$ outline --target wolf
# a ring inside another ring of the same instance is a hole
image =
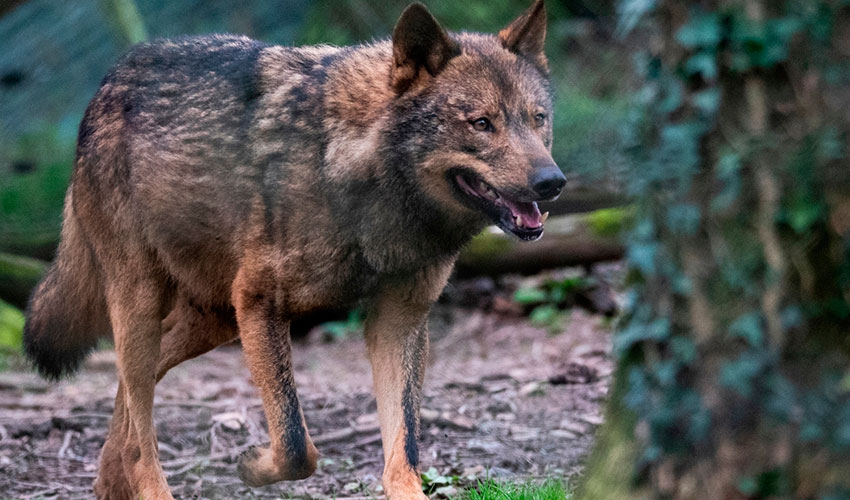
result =
[[[56,259],[30,300],[25,327],[25,350],[41,374],[54,379],[73,373],[102,336],[114,339],[119,384],[109,433],[102,450],[94,490],[98,499],[172,499],[158,456],[152,412],[155,385],[171,367],[238,338],[263,403],[271,443],[244,451],[237,464],[238,476],[251,487],[307,477],[315,470],[318,456],[299,404],[291,363],[290,322],[318,310],[362,303],[367,311],[365,338],[372,369],[385,461],[382,482],[389,499],[423,499],[417,444],[420,395],[428,349],[427,315],[447,282],[461,247],[490,222],[524,241],[542,236],[545,218],[536,202],[556,197],[567,182],[552,158],[552,95],[544,46],[547,13],[539,0],[498,34],[447,33],[421,3],[411,4],[401,15],[389,39],[357,46],[286,47],[269,45],[240,36],[216,35],[156,41],[133,47],[108,73],[81,120],[72,180],[65,199],[62,235]]]

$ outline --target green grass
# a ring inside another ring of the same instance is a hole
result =
[[[527,482],[523,483],[513,482],[501,482],[493,480],[487,480],[479,483],[476,488],[465,491],[454,500],[569,500],[571,496],[564,481],[551,479],[541,482]]]

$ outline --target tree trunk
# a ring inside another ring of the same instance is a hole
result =
[[[615,352],[621,356],[607,416],[577,495],[578,499],[846,499],[850,498],[850,212],[850,171],[848,164],[850,77],[845,70],[850,49],[848,10],[840,1],[770,2],[764,0],[686,1],[660,0],[652,11],[656,41],[645,95],[654,96],[633,134],[642,141],[629,182],[640,194],[628,251],[635,300],[615,338]]]

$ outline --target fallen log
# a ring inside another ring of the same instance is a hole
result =
[[[47,263],[36,259],[4,253],[0,253],[0,299],[20,308],[25,307],[32,289],[37,285],[47,268]]]
[[[487,275],[491,276],[509,273],[533,274],[542,270],[562,267],[588,265],[600,262],[618,260],[624,257],[624,247],[617,235],[594,227],[591,216],[574,216],[550,217],[546,224],[545,234],[542,239],[535,242],[523,242],[504,233],[495,227],[489,228],[474,238],[461,254],[457,264],[456,271],[459,277]]]
[[[591,212],[598,210],[624,206],[628,204],[628,199],[623,195],[614,191],[601,190],[585,187],[578,187],[569,189],[560,195],[557,200],[540,203],[540,209],[544,212],[549,211],[551,216],[557,216],[575,214],[581,214]]]

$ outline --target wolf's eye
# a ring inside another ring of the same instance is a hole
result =
[[[546,119],[546,115],[542,113],[539,113],[534,116],[535,124],[536,127],[541,127],[545,125]]]
[[[476,119],[471,122],[474,129],[478,131],[492,131],[492,124],[489,119],[483,117],[480,118]]]

